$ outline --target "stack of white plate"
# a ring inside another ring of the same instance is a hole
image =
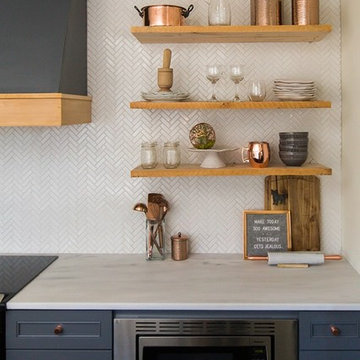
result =
[[[305,81],[297,80],[299,81],[291,80],[274,80],[274,86],[273,90],[277,98],[281,100],[292,100],[299,101],[314,100],[315,98],[316,89],[314,81]]]
[[[169,102],[176,101],[184,101],[188,100],[189,96],[189,93],[177,91],[171,91],[167,92],[161,91],[153,91],[151,92],[142,92],[141,95],[142,96],[144,100],[151,101],[171,101]]]

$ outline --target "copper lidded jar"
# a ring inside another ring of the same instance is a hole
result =
[[[182,235],[180,231],[177,235],[173,236],[171,236],[171,251],[172,259],[176,261],[185,260],[188,258],[189,246],[189,240],[188,236]]]
[[[292,0],[292,21],[293,25],[315,25],[319,24],[319,0]]]
[[[272,25],[282,25],[282,0],[250,0],[251,16],[251,25],[263,26]]]

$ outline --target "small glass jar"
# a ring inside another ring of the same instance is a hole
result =
[[[170,168],[168,169],[176,168],[179,166],[180,162],[180,153],[179,142],[166,142],[165,144],[164,142],[163,153],[163,164],[165,168]]]
[[[143,142],[141,146],[141,166],[145,169],[151,169],[156,167],[157,163],[157,143],[155,142]]]

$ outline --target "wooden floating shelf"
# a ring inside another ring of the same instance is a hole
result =
[[[222,101],[214,102],[206,101],[192,102],[188,101],[184,102],[152,102],[148,101],[130,102],[130,109],[164,109],[168,110],[177,109],[227,109],[287,109],[310,108],[331,108],[331,102],[318,100],[320,101],[276,101],[254,102],[247,101],[241,102]]]
[[[131,28],[132,34],[142,43],[230,43],[263,42],[314,42],[322,40],[332,29],[331,25],[325,24],[323,25],[287,25],[265,26],[166,26],[154,27],[144,26]]]
[[[21,94],[0,94],[0,126],[58,126],[91,123],[91,102],[92,100],[90,96],[73,95],[58,93],[25,93]]]
[[[313,175],[332,175],[332,169],[319,164],[307,164],[300,167],[289,167],[282,165],[276,165],[265,168],[253,168],[248,165],[244,164],[229,165],[227,167],[215,169],[202,168],[197,164],[184,164],[175,169],[167,169],[160,165],[153,169],[143,169],[141,166],[136,168],[131,171],[131,177],[188,177],[211,176],[264,176],[275,175],[279,176],[290,175],[308,176]]]

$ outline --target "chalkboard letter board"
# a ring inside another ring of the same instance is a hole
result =
[[[244,259],[254,259],[258,257],[266,257],[268,252],[275,252],[286,251],[291,249],[291,234],[290,211],[266,211],[244,210]]]

